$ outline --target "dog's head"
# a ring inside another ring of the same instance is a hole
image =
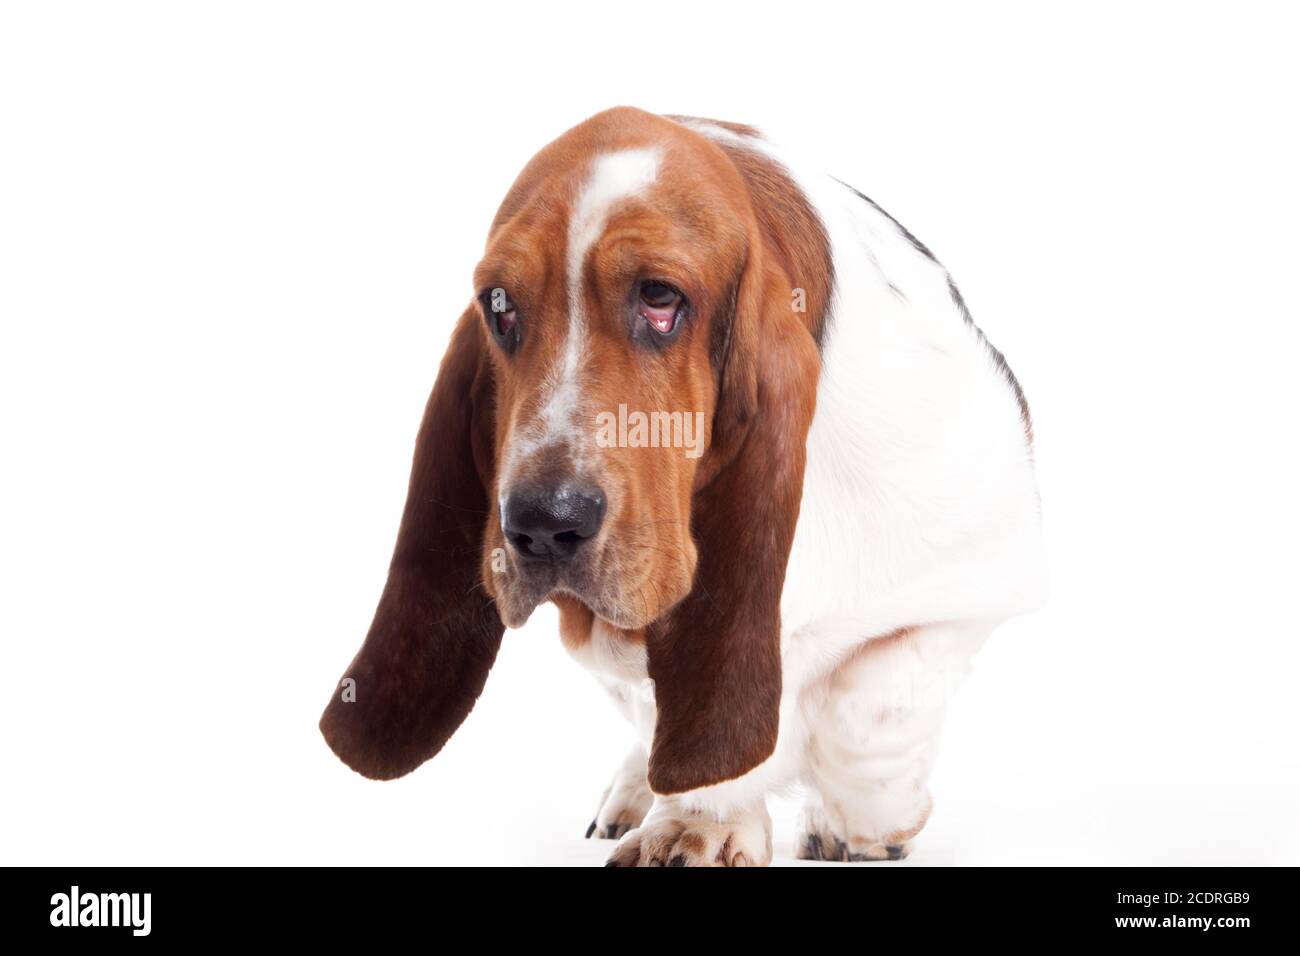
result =
[[[721,150],[674,122],[621,111],[596,118],[547,147],[527,166],[501,206],[475,277],[477,305],[496,384],[496,480],[483,577],[507,626],[520,626],[537,604],[558,590],[571,594],[599,616],[624,629],[638,629],[661,617],[690,591],[698,557],[690,531],[691,503],[714,422],[728,342],[749,250],[747,193],[736,169]]]
[[[831,285],[826,234],[801,192],[745,128],[616,109],[597,115],[542,150],[522,172],[499,209],[474,278],[474,302],[461,317],[426,412],[393,566],[371,633],[348,673],[354,700],[333,700],[321,723],[327,739],[348,764],[372,777],[399,776],[436,752],[472,706],[485,680],[505,625],[521,626],[539,602],[564,595],[619,629],[644,631],[658,712],[650,781],[658,792],[676,792],[734,777],[760,762],[774,746],[780,689],[779,598],[799,505],[807,429],[812,417],[818,366],[817,340]]]

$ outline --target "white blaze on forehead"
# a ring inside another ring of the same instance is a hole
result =
[[[593,164],[591,174],[576,198],[569,226],[567,267],[571,306],[577,308],[580,303],[576,293],[580,286],[581,268],[587,251],[598,237],[613,206],[620,200],[637,195],[654,182],[657,176],[660,154],[658,149],[645,148],[628,150],[600,155]]]
[[[602,233],[610,212],[620,201],[640,194],[656,180],[661,152],[650,147],[603,154],[594,161],[588,178],[577,194],[569,223],[566,265],[569,303],[569,320],[564,349],[548,377],[552,391],[542,414],[543,444],[562,436],[574,427],[579,401],[579,378],[585,345],[586,321],[583,307],[582,288],[583,266],[587,253]]]

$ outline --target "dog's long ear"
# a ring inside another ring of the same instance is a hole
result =
[[[657,716],[649,773],[650,788],[661,794],[676,793],[736,778],[766,759],[775,748],[781,692],[780,599],[802,493],[806,437],[814,408],[819,356],[812,334],[791,307],[791,280],[751,255],[730,326],[709,453],[700,465],[704,484],[693,497],[692,530],[699,550],[693,591],[665,618],[647,628],[648,667],[655,684]]]
[[[461,315],[429,400],[418,436],[408,494],[388,577],[370,631],[321,718],[320,728],[328,744],[346,764],[368,778],[389,779],[403,775],[436,754],[468,714],[481,691],[500,645],[503,629],[494,604],[480,583],[481,552],[488,512],[487,491],[493,478],[493,384],[475,309]]]

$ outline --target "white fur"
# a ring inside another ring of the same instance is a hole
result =
[[[631,749],[603,794],[592,821],[593,832],[601,836],[621,836],[642,822],[654,799],[647,782],[647,753],[638,741]]]
[[[953,301],[944,269],[919,251],[887,216],[829,176],[814,174],[788,152],[701,122],[698,131],[762,151],[785,166],[821,216],[831,241],[836,283],[824,341],[815,419],[809,432],[802,504],[782,598],[783,694],[778,742],[773,757],[739,779],[658,802],[651,814],[697,815],[714,820],[748,819],[769,792],[800,780],[811,787],[809,817],[847,842],[877,840],[918,823],[942,713],[942,703],[995,623],[1039,606],[1046,593],[1039,510],[1031,453],[1017,398],[982,338]],[[627,683],[630,715],[646,748],[653,734],[653,706],[637,673]],[[905,635],[871,643],[905,628]],[[825,804],[837,807],[830,822]]]

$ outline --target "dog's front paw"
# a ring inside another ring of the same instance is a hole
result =
[[[619,839],[642,822],[653,801],[653,795],[647,782],[646,761],[644,754],[639,749],[631,753],[617,772],[603,795],[597,812],[586,832],[586,838]]]
[[[720,821],[701,815],[656,806],[641,825],[625,835],[607,861],[606,866],[703,866],[724,867],[769,865],[772,857],[771,824],[765,808],[742,814],[726,821]]]

